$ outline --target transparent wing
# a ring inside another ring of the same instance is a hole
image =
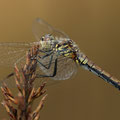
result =
[[[26,54],[26,51],[30,50],[28,49],[33,45],[29,43],[0,43],[0,66],[13,66],[14,64],[14,63],[18,62],[23,59]]]
[[[53,78],[52,76],[52,79],[57,80],[64,80],[69,79],[75,72],[76,74],[77,68],[77,66],[75,62],[71,59],[67,57],[60,56],[56,59],[58,59],[57,68],[56,74]],[[47,69],[40,64],[38,63],[40,68],[43,72],[44,74],[48,75],[48,76],[53,74],[54,70],[55,61],[56,57],[56,55],[54,55],[53,58],[51,66],[49,69]],[[43,59],[39,59],[41,60],[39,61],[45,65],[49,65],[50,57],[52,56],[49,56]]]
[[[2,79],[0,79],[0,87],[2,87],[4,83],[9,87],[7,88],[9,88],[14,91],[16,90],[14,89],[18,90],[15,88],[17,88],[15,79],[15,75],[14,72],[8,75],[10,77],[6,77]],[[42,78],[36,78],[34,82],[34,87],[39,87],[42,83],[46,82],[46,85],[47,87],[52,85],[52,86],[57,84],[62,82],[60,81],[56,81],[46,77]],[[3,94],[0,94],[0,101],[1,99],[1,95]],[[40,74],[40,71],[39,72]]]
[[[1,79],[0,80],[0,87],[5,83],[9,88],[15,90],[17,88],[15,80],[15,75],[13,70],[13,72],[9,71],[12,73],[10,73],[5,77]],[[46,86],[56,85],[56,84],[60,83],[60,81],[56,81],[51,79],[47,77],[39,77],[41,78],[36,78],[34,82],[34,86],[37,87],[38,87],[44,82],[48,83],[47,84]],[[41,75],[45,74],[43,70],[42,71],[39,65],[38,65],[36,69],[36,74],[41,74],[39,75],[43,74]],[[26,59],[22,60],[25,61],[25,60]],[[54,64],[54,63],[55,62],[51,63]],[[25,64],[24,62],[23,66]],[[17,66],[18,68],[18,63]],[[19,70],[21,69],[20,67]],[[24,58],[26,58],[25,56]]]
[[[62,31],[56,29],[47,23],[47,22],[40,18],[37,18],[33,23],[33,25],[32,30],[35,37],[39,42],[40,40],[40,38],[45,35],[47,34],[51,34],[55,37],[60,38],[69,38],[67,34],[66,34]]]

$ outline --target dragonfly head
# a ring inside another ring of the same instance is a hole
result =
[[[43,50],[48,51],[52,49],[53,47],[54,41],[55,39],[53,38],[55,37],[50,34],[45,34],[47,35],[42,36],[40,40],[41,47]]]

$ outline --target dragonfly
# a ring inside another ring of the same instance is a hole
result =
[[[88,58],[79,48],[77,44],[71,39],[69,37],[66,33],[55,28],[42,19],[41,18],[37,18],[33,23],[32,31],[36,39],[36,41],[35,42],[23,43],[12,43],[0,43],[0,65],[6,66],[13,66],[14,64],[18,64],[23,62],[24,60],[25,62],[25,53],[34,45],[40,45],[39,53],[37,57],[38,68],[37,77],[40,78],[51,78],[51,80],[58,81],[66,80],[70,78],[76,73],[79,66],[91,72],[101,78],[105,81],[111,84],[115,87],[119,89],[120,89],[120,81],[116,78],[112,76],[108,73],[102,69]]]

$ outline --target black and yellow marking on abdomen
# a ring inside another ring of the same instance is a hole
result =
[[[80,66],[81,66],[85,69],[90,71],[96,75],[101,78],[105,81],[111,84],[120,90],[120,81],[116,78],[112,76],[107,72],[105,71],[93,62],[90,60],[84,55],[83,54],[81,58],[79,58],[80,60]]]

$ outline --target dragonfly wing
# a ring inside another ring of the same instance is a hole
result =
[[[55,85],[61,82],[58,80],[64,80],[69,78],[76,72],[76,68],[77,68],[73,60],[72,62],[70,59],[66,59],[65,57],[62,57],[58,59],[58,62],[57,67],[58,67],[56,76],[51,79],[47,77],[37,78],[36,79],[34,83],[34,84],[36,87],[40,86],[41,83],[46,82],[47,82],[47,86]],[[54,65],[56,57],[54,55],[53,58],[52,63],[50,69],[46,70],[48,69],[46,69],[38,63],[37,69],[36,70],[36,74],[43,75],[48,75],[48,76],[52,74],[53,74],[54,69]],[[16,86],[14,78],[14,72],[8,75],[11,76],[4,79],[0,80],[0,86],[5,82],[9,87],[10,88],[16,88]],[[41,61],[44,65],[48,66],[49,65],[50,55],[48,59],[41,60],[40,63]],[[23,59],[22,61],[25,61],[25,57],[26,59],[25,55]],[[22,60],[22,57],[21,58]],[[55,80],[52,80],[53,79]]]
[[[24,56],[26,55],[26,51],[28,51],[32,45],[33,44],[27,43],[0,43],[0,66],[13,66],[15,62],[16,63],[17,61],[17,63],[24,58],[26,58]]]
[[[71,59],[67,57],[60,56],[56,59],[58,59],[57,67],[57,71],[55,76],[53,77],[52,78],[52,79],[57,80],[64,80],[69,79],[75,72],[76,74],[77,68],[77,66],[75,62]],[[56,55],[54,55],[53,58],[51,66],[49,69],[47,69],[40,64],[38,63],[40,68],[43,72],[45,74],[49,76],[53,74],[54,70],[55,61],[56,57]],[[49,65],[49,62],[51,58],[50,57],[52,56],[47,56],[49,57],[42,59],[44,60],[40,59],[40,62],[47,66]]]
[[[13,91],[17,88],[15,78],[15,74],[13,73],[12,72],[10,77],[5,77],[7,78],[0,79],[0,87],[3,86],[4,82],[10,89],[13,89]],[[46,86],[51,86],[61,83],[61,81],[56,81],[46,77],[47,78],[36,78],[34,82],[34,86],[37,87],[39,87],[42,83],[46,82]],[[1,98],[1,93],[0,96]]]
[[[67,34],[66,34],[62,31],[56,29],[47,23],[47,22],[40,18],[37,18],[33,23],[33,25],[32,30],[35,37],[39,42],[41,38],[41,37],[47,34],[51,34],[55,37],[60,38],[69,38]]]
[[[61,57],[60,59],[61,55],[58,59],[57,69],[57,73],[55,77],[52,78],[55,80],[65,80],[70,78],[74,75],[72,74],[75,74],[77,70],[77,64],[71,59],[67,57],[64,57],[64,59],[62,55],[62,59]],[[63,60],[60,60],[61,59]]]

